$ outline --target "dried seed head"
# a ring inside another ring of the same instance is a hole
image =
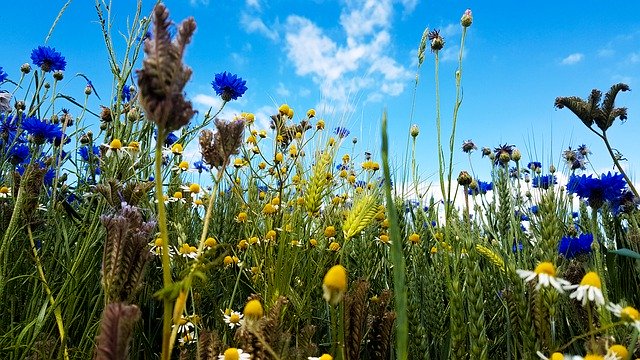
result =
[[[244,126],[244,122],[241,118],[230,122],[224,120],[216,119],[215,123],[218,131],[214,134],[211,130],[202,130],[199,141],[202,155],[205,162],[213,167],[220,168],[229,164],[231,156],[238,154],[243,138]]]

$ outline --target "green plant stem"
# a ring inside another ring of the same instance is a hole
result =
[[[639,196],[638,192],[632,182],[623,169],[620,164],[617,158],[613,152],[613,150],[608,140],[606,132],[603,132],[602,136],[601,136],[610,155],[614,163],[618,170],[624,177],[630,190],[634,193],[635,197]]]
[[[168,229],[166,215],[166,210],[164,204],[162,176],[162,141],[157,141],[155,153],[155,188],[157,203],[159,229],[163,245],[162,252],[163,287],[166,289],[172,284],[169,255],[169,244]],[[165,296],[163,300],[163,339],[161,356],[162,360],[170,360],[171,352],[170,338],[172,321],[172,300]],[[164,139],[166,136],[166,129],[158,128],[158,139]]]
[[[37,271],[46,293],[51,306],[54,307],[54,314],[56,321],[60,338],[60,341],[63,348],[63,355],[65,360],[69,360],[68,347],[67,349],[65,334],[63,321],[60,308],[53,297],[52,292],[49,286],[45,276],[41,261],[36,248],[34,241],[33,236],[30,225],[27,225],[27,230],[30,243],[32,251],[36,264]]]
[[[600,328],[597,328],[583,334],[579,335],[575,337],[570,341],[561,347],[556,350],[556,351],[560,352],[566,349],[575,342],[581,339],[593,336],[599,333],[610,329],[614,327],[623,324],[625,324],[621,321],[618,322],[609,324]]]
[[[437,142],[438,163],[439,167],[439,178],[442,196],[444,201],[445,213],[448,214],[448,209],[449,203],[446,198],[447,193],[445,189],[444,170],[444,156],[442,148],[441,131],[440,99],[439,84],[439,51],[435,51],[435,74],[434,78],[435,82],[435,94],[436,120]]]
[[[408,360],[408,325],[407,302],[407,293],[405,277],[405,260],[402,247],[402,240],[398,223],[398,216],[391,193],[391,184],[388,154],[387,115],[386,110],[382,117],[382,124],[381,128],[382,138],[382,149],[381,153],[384,178],[384,187],[386,198],[386,204],[390,227],[390,233],[392,241],[391,249],[391,258],[393,265],[393,277],[394,285],[395,307],[397,316],[396,339],[396,359],[401,360]]]

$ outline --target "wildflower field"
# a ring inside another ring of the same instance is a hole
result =
[[[197,27],[195,18],[173,19],[160,1],[150,14],[132,13],[124,55],[114,51],[110,14],[107,3],[96,1],[96,15],[113,75],[112,89],[96,89],[88,78],[84,94],[66,94],[58,90],[68,64],[63,54],[47,43],[34,48],[30,54],[12,54],[27,61],[18,69],[0,69],[0,359],[318,359],[322,360],[391,359],[635,359],[640,357],[640,218],[638,193],[606,131],[627,119],[627,109],[615,104],[631,88],[623,82],[580,96],[555,97],[557,111],[570,112],[594,134],[589,141],[603,141],[614,170],[600,174],[589,171],[591,152],[586,144],[561,151],[557,160],[566,166],[547,165],[511,144],[480,148],[471,140],[456,139],[457,112],[462,105],[463,53],[467,32],[474,31],[472,10],[463,11],[460,20],[460,41],[452,118],[441,118],[438,67],[445,40],[439,30],[425,30],[418,46],[415,88],[426,57],[435,58],[436,120],[407,126],[405,155],[390,158],[386,112],[381,111],[380,148],[363,154],[347,127],[313,109],[297,109],[294,104],[281,104],[263,129],[250,109],[228,120],[218,116],[224,107],[253,89],[239,74],[221,71],[210,82],[223,107],[198,114],[184,89],[195,71],[182,61]],[[439,170],[435,179],[421,179],[416,157],[418,139],[424,135],[438,138],[433,160]],[[460,171],[456,158],[482,157],[491,177],[480,180],[472,168]],[[90,108],[90,98],[110,91],[117,96],[101,99],[102,108]],[[183,156],[188,146],[199,148],[199,160],[192,162]],[[88,129],[99,123],[99,132]]]

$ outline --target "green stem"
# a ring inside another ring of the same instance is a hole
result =
[[[627,184],[632,192],[634,193],[635,197],[639,196],[638,192],[632,182],[629,178],[626,173],[621,166],[617,158],[613,152],[613,150],[609,142],[605,131],[604,131],[601,137],[603,140],[612,159],[619,172],[623,175]]]
[[[169,254],[169,244],[168,229],[166,215],[166,210],[164,204],[162,176],[162,141],[157,141],[155,155],[155,189],[157,202],[158,216],[158,222],[163,246],[162,251],[163,286],[166,290],[172,284]],[[172,301],[167,296],[163,300],[164,309],[163,314],[163,327],[162,360],[170,360],[171,354],[171,349],[170,340],[172,320]],[[166,136],[166,129],[158,128],[158,139],[164,139]]]

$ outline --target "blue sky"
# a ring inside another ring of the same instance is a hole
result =
[[[587,96],[592,88],[607,90],[613,83],[627,82],[633,91],[619,95],[617,105],[629,107],[629,120],[623,125],[616,123],[609,132],[613,144],[628,158],[631,176],[637,173],[640,95],[636,88],[640,81],[640,26],[635,2],[569,1],[558,2],[381,0],[247,1],[166,0],[174,22],[193,15],[199,26],[185,61],[195,72],[186,92],[201,112],[220,103],[210,85],[215,72],[230,71],[246,79],[249,90],[239,101],[229,104],[224,114],[229,118],[243,111],[254,112],[264,125],[280,103],[287,102],[301,117],[308,108],[315,108],[331,127],[345,125],[358,138],[363,149],[378,153],[380,116],[384,108],[388,109],[395,160],[399,165],[411,121],[422,128],[418,143],[420,168],[424,177],[435,179],[436,163],[433,57],[429,52],[420,72],[414,119],[409,120],[416,68],[416,52],[424,28],[440,29],[446,40],[440,71],[444,137],[448,139],[454,95],[454,74],[460,37],[459,19],[465,9],[471,8],[475,18],[466,40],[463,75],[464,100],[459,116],[456,149],[466,139],[473,139],[479,147],[511,143],[518,145],[526,159],[558,164],[561,149],[585,143],[591,147],[594,167],[599,171],[612,168],[604,147],[568,110],[553,109],[555,96]],[[64,92],[81,99],[85,81],[79,78],[68,80],[78,71],[90,76],[105,105],[113,86],[93,0],[72,0],[48,43],[66,56],[68,64]],[[0,15],[3,31],[0,44],[5,51],[0,63],[13,80],[18,78],[20,64],[28,62],[31,49],[41,44],[65,0],[6,2]],[[127,24],[135,9],[134,1],[113,1],[113,28],[126,34]],[[476,152],[474,169],[484,176],[489,168]],[[457,170],[468,167],[465,154],[456,152]],[[148,13],[154,2],[145,0],[143,13]],[[118,33],[114,32],[116,46],[122,46]],[[95,99],[94,111],[100,102]]]

